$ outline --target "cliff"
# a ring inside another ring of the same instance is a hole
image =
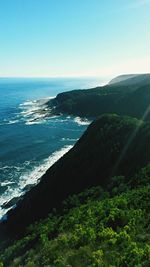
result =
[[[45,217],[55,208],[60,208],[62,201],[72,194],[81,192],[83,190],[92,186],[101,186],[106,189],[110,185],[112,176],[117,175],[125,175],[127,182],[132,175],[132,174],[140,168],[146,165],[150,160],[150,123],[145,123],[137,119],[126,117],[122,117],[115,115],[103,115],[91,124],[81,138],[72,149],[50,168],[42,178],[40,183],[32,189],[25,195],[24,199],[20,201],[15,209],[8,212],[8,219],[6,223],[7,228],[16,232],[23,230],[28,225],[41,218]]]

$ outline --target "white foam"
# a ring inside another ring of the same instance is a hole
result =
[[[0,186],[7,186],[8,185],[16,183],[12,181],[6,181],[8,180],[5,181],[0,183]]]
[[[48,118],[49,120],[54,119],[59,117],[57,116],[59,115],[53,115]],[[58,120],[54,120],[57,121],[59,120],[57,119]],[[60,122],[62,121],[60,121],[59,119]]]
[[[21,114],[25,117],[27,117],[33,114],[38,111],[39,111],[39,108],[33,107],[31,108],[33,109],[28,109],[21,112]]]
[[[32,120],[28,120],[28,122],[27,120],[25,124],[28,125],[40,124],[45,122],[45,120],[34,120],[36,121]]]
[[[14,124],[19,122],[19,120],[11,120],[6,124]]]
[[[86,119],[79,118],[81,117],[77,117],[73,120],[79,125],[88,125],[92,122],[90,121],[89,120],[85,118]]]
[[[34,185],[38,183],[41,177],[42,177],[49,167],[50,167],[59,159],[73,147],[72,145],[68,145],[57,151],[53,153],[46,159],[42,161],[42,163],[37,166],[36,166],[30,171],[26,172],[20,176],[19,181],[16,188],[12,188],[10,183],[9,182],[7,190],[0,196],[0,217],[1,217],[10,209],[3,209],[1,208],[3,204],[8,202],[15,197],[18,197],[24,194],[24,193],[23,189],[28,185]],[[27,163],[26,161],[25,164]],[[7,180],[6,183],[8,182]]]
[[[36,106],[34,107],[46,104],[49,100],[53,99],[57,96],[50,96],[52,97],[48,97],[40,99],[32,100],[28,100],[23,103],[22,103],[18,106],[22,107],[34,106]]]
[[[49,167],[50,167],[60,158],[72,148],[72,145],[69,145],[64,147],[58,151],[55,152],[46,159],[43,162],[43,163],[38,166],[37,166],[29,173],[27,173],[21,176],[19,184],[19,186],[22,190],[26,185],[31,184],[36,184],[44,173],[46,172]]]
[[[13,120],[8,120],[4,119],[2,123],[0,123],[1,126],[4,125],[14,124],[19,122],[18,118],[17,120],[15,119],[16,120],[11,119]]]
[[[47,97],[42,99],[36,100],[30,101],[32,100],[27,100],[27,101],[21,104],[20,105],[19,107],[22,111],[20,113],[23,118],[24,118],[25,122],[26,125],[37,124],[43,123],[49,116],[51,109],[48,107],[47,102],[51,99],[56,98],[54,97]]]
[[[20,104],[20,107],[24,106],[28,106],[34,104],[32,103],[36,103],[36,101],[34,100],[32,101],[28,100],[25,102]]]
[[[8,166],[6,165],[1,167],[0,165],[0,170],[8,170],[9,172],[9,169],[15,169],[19,171],[23,168],[19,166]]]
[[[62,138],[61,141],[73,141],[74,142],[78,140],[78,137],[77,139],[71,138]]]
[[[10,200],[21,195],[20,192],[21,191],[17,188],[15,189],[10,187],[10,185],[9,185],[7,190],[0,196],[0,219],[4,216],[9,209],[2,209],[2,205],[9,202]]]

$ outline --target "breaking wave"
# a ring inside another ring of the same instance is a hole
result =
[[[34,101],[28,100],[24,102],[25,103],[20,104],[19,109],[21,109],[20,115],[22,116],[24,120],[26,125],[40,124],[41,123],[45,122],[48,117],[49,117],[51,110],[48,106],[47,104],[49,100],[55,98],[53,97],[47,97],[49,98],[45,98],[37,100],[32,100]]]
[[[79,125],[88,125],[92,122],[87,119],[85,117],[84,119],[79,117],[75,117],[74,121]]]
[[[24,194],[27,190],[26,188],[37,184],[40,180],[41,176],[42,177],[49,167],[50,167],[59,159],[73,147],[72,145],[68,145],[57,151],[51,154],[48,158],[44,160],[38,165],[37,165],[31,169],[33,170],[27,171],[26,171],[19,177],[19,181],[17,182],[15,186],[14,187],[15,182],[11,181],[7,181],[1,182],[0,186],[7,186],[7,190],[1,195],[0,196],[0,218],[2,218],[10,208],[3,208],[3,206],[14,198],[19,197]],[[9,169],[9,166],[6,166],[6,169],[8,167]],[[5,166],[3,167],[4,169],[5,167]]]

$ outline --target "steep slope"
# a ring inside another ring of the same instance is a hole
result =
[[[142,122],[136,119],[125,117],[120,117],[116,115],[104,115],[92,123],[87,130],[73,148],[47,171],[39,184],[25,195],[24,200],[19,202],[17,208],[16,208],[8,213],[8,220],[6,223],[7,227],[18,232],[31,223],[40,218],[44,217],[55,208],[59,208],[63,200],[70,195],[81,191],[88,187],[99,185],[103,186],[105,188],[110,185],[111,177],[115,175],[125,175],[127,181],[133,173],[150,161],[150,124]]]

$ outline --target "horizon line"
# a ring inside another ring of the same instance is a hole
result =
[[[35,75],[31,76],[26,75],[28,76],[0,76],[0,78],[89,78],[87,77],[92,78],[93,76],[93,78],[97,77],[101,78],[99,77],[108,77],[108,75],[100,75],[96,74],[98,75],[62,75],[58,76],[60,75],[49,76],[45,75],[47,76],[36,76],[38,75],[34,76]]]
[[[70,77],[68,78],[77,77],[106,77],[115,75],[119,75],[134,74],[150,74],[150,72],[144,72],[140,71],[142,72],[124,72],[118,73],[120,72],[116,73],[116,72],[109,74],[111,73],[107,74],[102,74],[104,75],[97,74],[91,75],[93,74],[86,74],[80,75],[80,74],[64,75],[40,75],[42,76],[38,75],[32,75],[34,76],[28,75],[13,75],[15,76],[11,75],[5,76],[6,75],[2,76],[0,74],[0,78],[66,78]]]
[[[106,75],[77,75],[62,75],[58,76],[60,75],[46,76],[48,75],[44,76],[36,76],[38,75],[34,76],[35,75],[31,76],[0,76],[0,79],[29,79],[36,78],[43,79],[60,78],[107,78],[120,76],[125,75],[135,75],[146,74],[150,74],[150,72],[128,72],[130,73],[126,72],[122,72],[124,73],[117,73],[119,74],[114,73]]]

